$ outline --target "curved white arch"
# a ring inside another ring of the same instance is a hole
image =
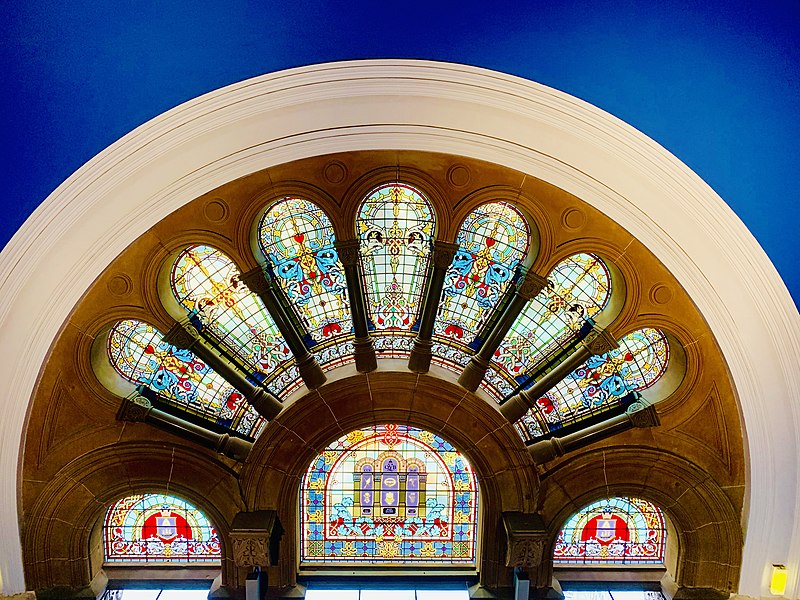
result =
[[[370,149],[406,149],[452,153],[497,163],[538,177],[581,197],[615,220],[645,244],[681,282],[712,328],[734,377],[746,430],[749,461],[749,500],[743,522],[748,527],[739,593],[755,596],[768,595],[769,565],[782,562],[791,570],[787,597],[800,596],[800,375],[800,317],[780,277],[753,237],[720,198],[682,163],[650,139],[605,112],[558,91],[511,76],[467,66],[419,61],[384,60],[323,64],[266,75],[218,90],[175,108],[136,129],[83,166],[48,197],[21,228],[0,255],[0,349],[0,394],[3,404],[0,474],[6,482],[17,481],[20,442],[26,413],[39,370],[60,327],[89,285],[126,246],[166,215],[200,195],[237,177],[283,162],[333,152]],[[18,531],[17,493],[14,485],[0,489],[0,520],[7,539],[0,549],[2,593],[8,595],[25,589]]]

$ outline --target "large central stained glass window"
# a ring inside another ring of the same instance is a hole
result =
[[[107,510],[103,526],[104,555],[106,563],[155,563],[160,564],[199,563],[220,564],[221,553],[218,534],[202,512],[184,500],[165,494],[141,494],[127,497],[118,501]]]
[[[384,356],[408,356],[413,342],[413,328],[419,315],[430,255],[435,223],[433,210],[427,199],[417,190],[405,184],[396,183],[379,187],[370,193],[359,208],[356,227],[359,238],[366,302],[376,350]]]
[[[449,443],[433,433],[403,425],[387,424],[353,431],[332,443],[314,459],[303,480],[300,494],[301,566],[350,563],[404,566],[416,564],[441,565],[474,565],[476,561],[478,494],[476,478],[466,459]]]

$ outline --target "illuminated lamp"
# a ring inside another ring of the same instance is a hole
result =
[[[785,565],[772,565],[772,574],[770,586],[770,590],[771,594],[780,596],[785,594],[787,579],[787,571]]]

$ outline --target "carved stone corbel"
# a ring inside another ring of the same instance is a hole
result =
[[[267,567],[277,562],[278,544],[283,533],[283,529],[274,510],[262,510],[250,512],[240,512],[234,518],[230,534],[234,563],[239,568]]]
[[[541,514],[529,514],[513,511],[515,512],[504,512],[502,517],[507,537],[506,567],[532,569],[536,568],[541,564],[548,535]]]

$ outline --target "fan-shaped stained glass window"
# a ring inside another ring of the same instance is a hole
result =
[[[441,300],[434,329],[434,344],[432,350],[436,362],[460,372],[469,359],[471,343],[482,332],[509,287],[514,283],[520,265],[527,256],[530,242],[530,229],[525,219],[517,209],[505,202],[492,202],[481,206],[471,212],[462,224],[457,237],[458,249],[446,273]]]
[[[217,532],[202,512],[184,500],[164,494],[143,494],[123,498],[110,507],[106,514],[103,527],[105,563],[158,563],[162,564],[185,563],[197,563],[220,564],[220,544]]]
[[[312,462],[302,482],[300,508],[301,538],[301,563],[306,565],[344,563],[395,565],[426,564],[437,565],[476,564],[476,548],[478,493],[475,475],[465,458],[449,443],[435,434],[407,426],[391,424],[353,431],[330,445]]]
[[[663,333],[654,328],[644,328],[624,336],[619,342],[619,347],[605,354],[591,357],[584,364],[562,380],[550,391],[537,400],[535,408],[530,410],[517,425],[524,439],[537,437],[618,406],[630,397],[630,392],[643,390],[652,385],[661,377],[667,368],[669,357],[669,344]]]
[[[315,345],[314,350],[320,365],[340,364],[353,360],[352,325],[344,272],[334,245],[335,236],[328,216],[315,204],[300,198],[286,197],[273,204],[265,213],[259,225],[259,245],[272,268],[276,279]]]
[[[408,356],[413,342],[412,332],[421,308],[421,298],[426,279],[435,222],[432,207],[420,192],[408,185],[397,183],[376,188],[364,201],[358,212],[357,224],[364,280],[365,297],[376,350],[385,356]]]
[[[171,275],[172,290],[177,300],[186,310],[190,320],[232,355],[239,364],[249,370],[254,377],[268,385],[277,394],[292,392],[302,383],[294,363],[294,358],[273,320],[260,299],[240,281],[240,272],[232,261],[220,251],[206,245],[194,245],[182,252],[175,261]]]
[[[117,323],[109,332],[107,350],[110,362],[117,372],[132,383],[145,386],[172,406],[227,429],[235,431],[254,438],[265,422],[236,389],[189,350],[182,350],[164,342],[162,334],[149,324],[135,320],[124,320]]]
[[[491,370],[486,376],[487,388],[497,399],[509,395],[518,385],[524,385],[532,372],[576,339],[581,328],[607,305],[611,295],[611,281],[608,269],[601,259],[591,254],[582,253],[571,256],[557,265],[549,275],[547,286],[528,303],[495,353]]]
[[[615,497],[594,502],[572,516],[559,533],[553,554],[554,562],[558,564],[663,564],[666,544],[666,531],[664,515],[657,506],[645,500],[637,498]]]

